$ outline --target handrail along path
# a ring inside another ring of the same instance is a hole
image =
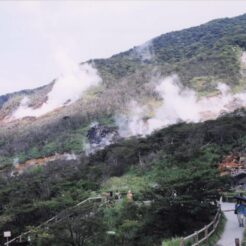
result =
[[[101,203],[105,201],[105,198],[101,196],[98,196],[94,197],[90,197],[80,202],[74,206],[64,210],[59,213],[46,221],[35,227],[36,228],[40,228],[49,224],[50,223],[54,222],[58,222],[64,219],[70,215],[63,216],[61,215],[65,212],[63,211],[69,211],[73,209],[77,208],[85,204],[92,202],[99,202]],[[3,244],[7,246],[16,241],[22,242],[22,239],[29,234],[32,233],[32,229],[21,234],[5,243]]]

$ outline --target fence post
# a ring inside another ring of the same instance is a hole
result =
[[[235,246],[240,246],[240,241],[237,237],[235,240]]]
[[[182,237],[179,244],[179,246],[184,246],[184,239]]]
[[[198,235],[198,232],[196,230],[195,235],[195,239],[197,246],[199,241]]]
[[[213,221],[213,230],[215,230],[216,229],[215,224],[216,226],[216,221],[217,220]]]
[[[206,224],[205,231],[205,236],[207,243],[208,241],[208,226]]]

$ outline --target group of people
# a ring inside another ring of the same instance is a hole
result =
[[[120,200],[122,199],[122,195],[118,190],[114,192],[112,191],[107,192],[102,194],[102,196],[106,198],[106,200],[110,202],[116,200],[114,201]],[[133,194],[130,189],[126,194],[125,192],[126,196],[126,197],[129,202],[132,201],[133,201]]]

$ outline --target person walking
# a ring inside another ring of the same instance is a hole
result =
[[[246,212],[245,205],[240,201],[238,201],[235,206],[235,214],[237,214],[238,221],[239,223],[239,227],[244,227],[245,223],[245,218]]]
[[[119,191],[117,190],[115,193],[115,200],[120,200],[121,199],[121,195]]]
[[[127,198],[128,202],[132,202],[133,200],[133,195],[130,189],[127,193]]]

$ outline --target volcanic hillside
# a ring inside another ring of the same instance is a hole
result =
[[[238,17],[215,20],[203,25],[176,32],[167,33],[148,41],[144,44],[106,59],[96,59],[82,63],[69,74],[64,74],[45,86],[32,90],[26,90],[6,95],[0,96],[0,161],[2,168],[13,164],[14,160],[23,163],[27,160],[66,152],[83,153],[90,153],[122,138],[138,135],[144,136],[156,130],[181,121],[196,122],[212,119],[246,105],[246,97],[244,93],[246,86],[246,14]]]

